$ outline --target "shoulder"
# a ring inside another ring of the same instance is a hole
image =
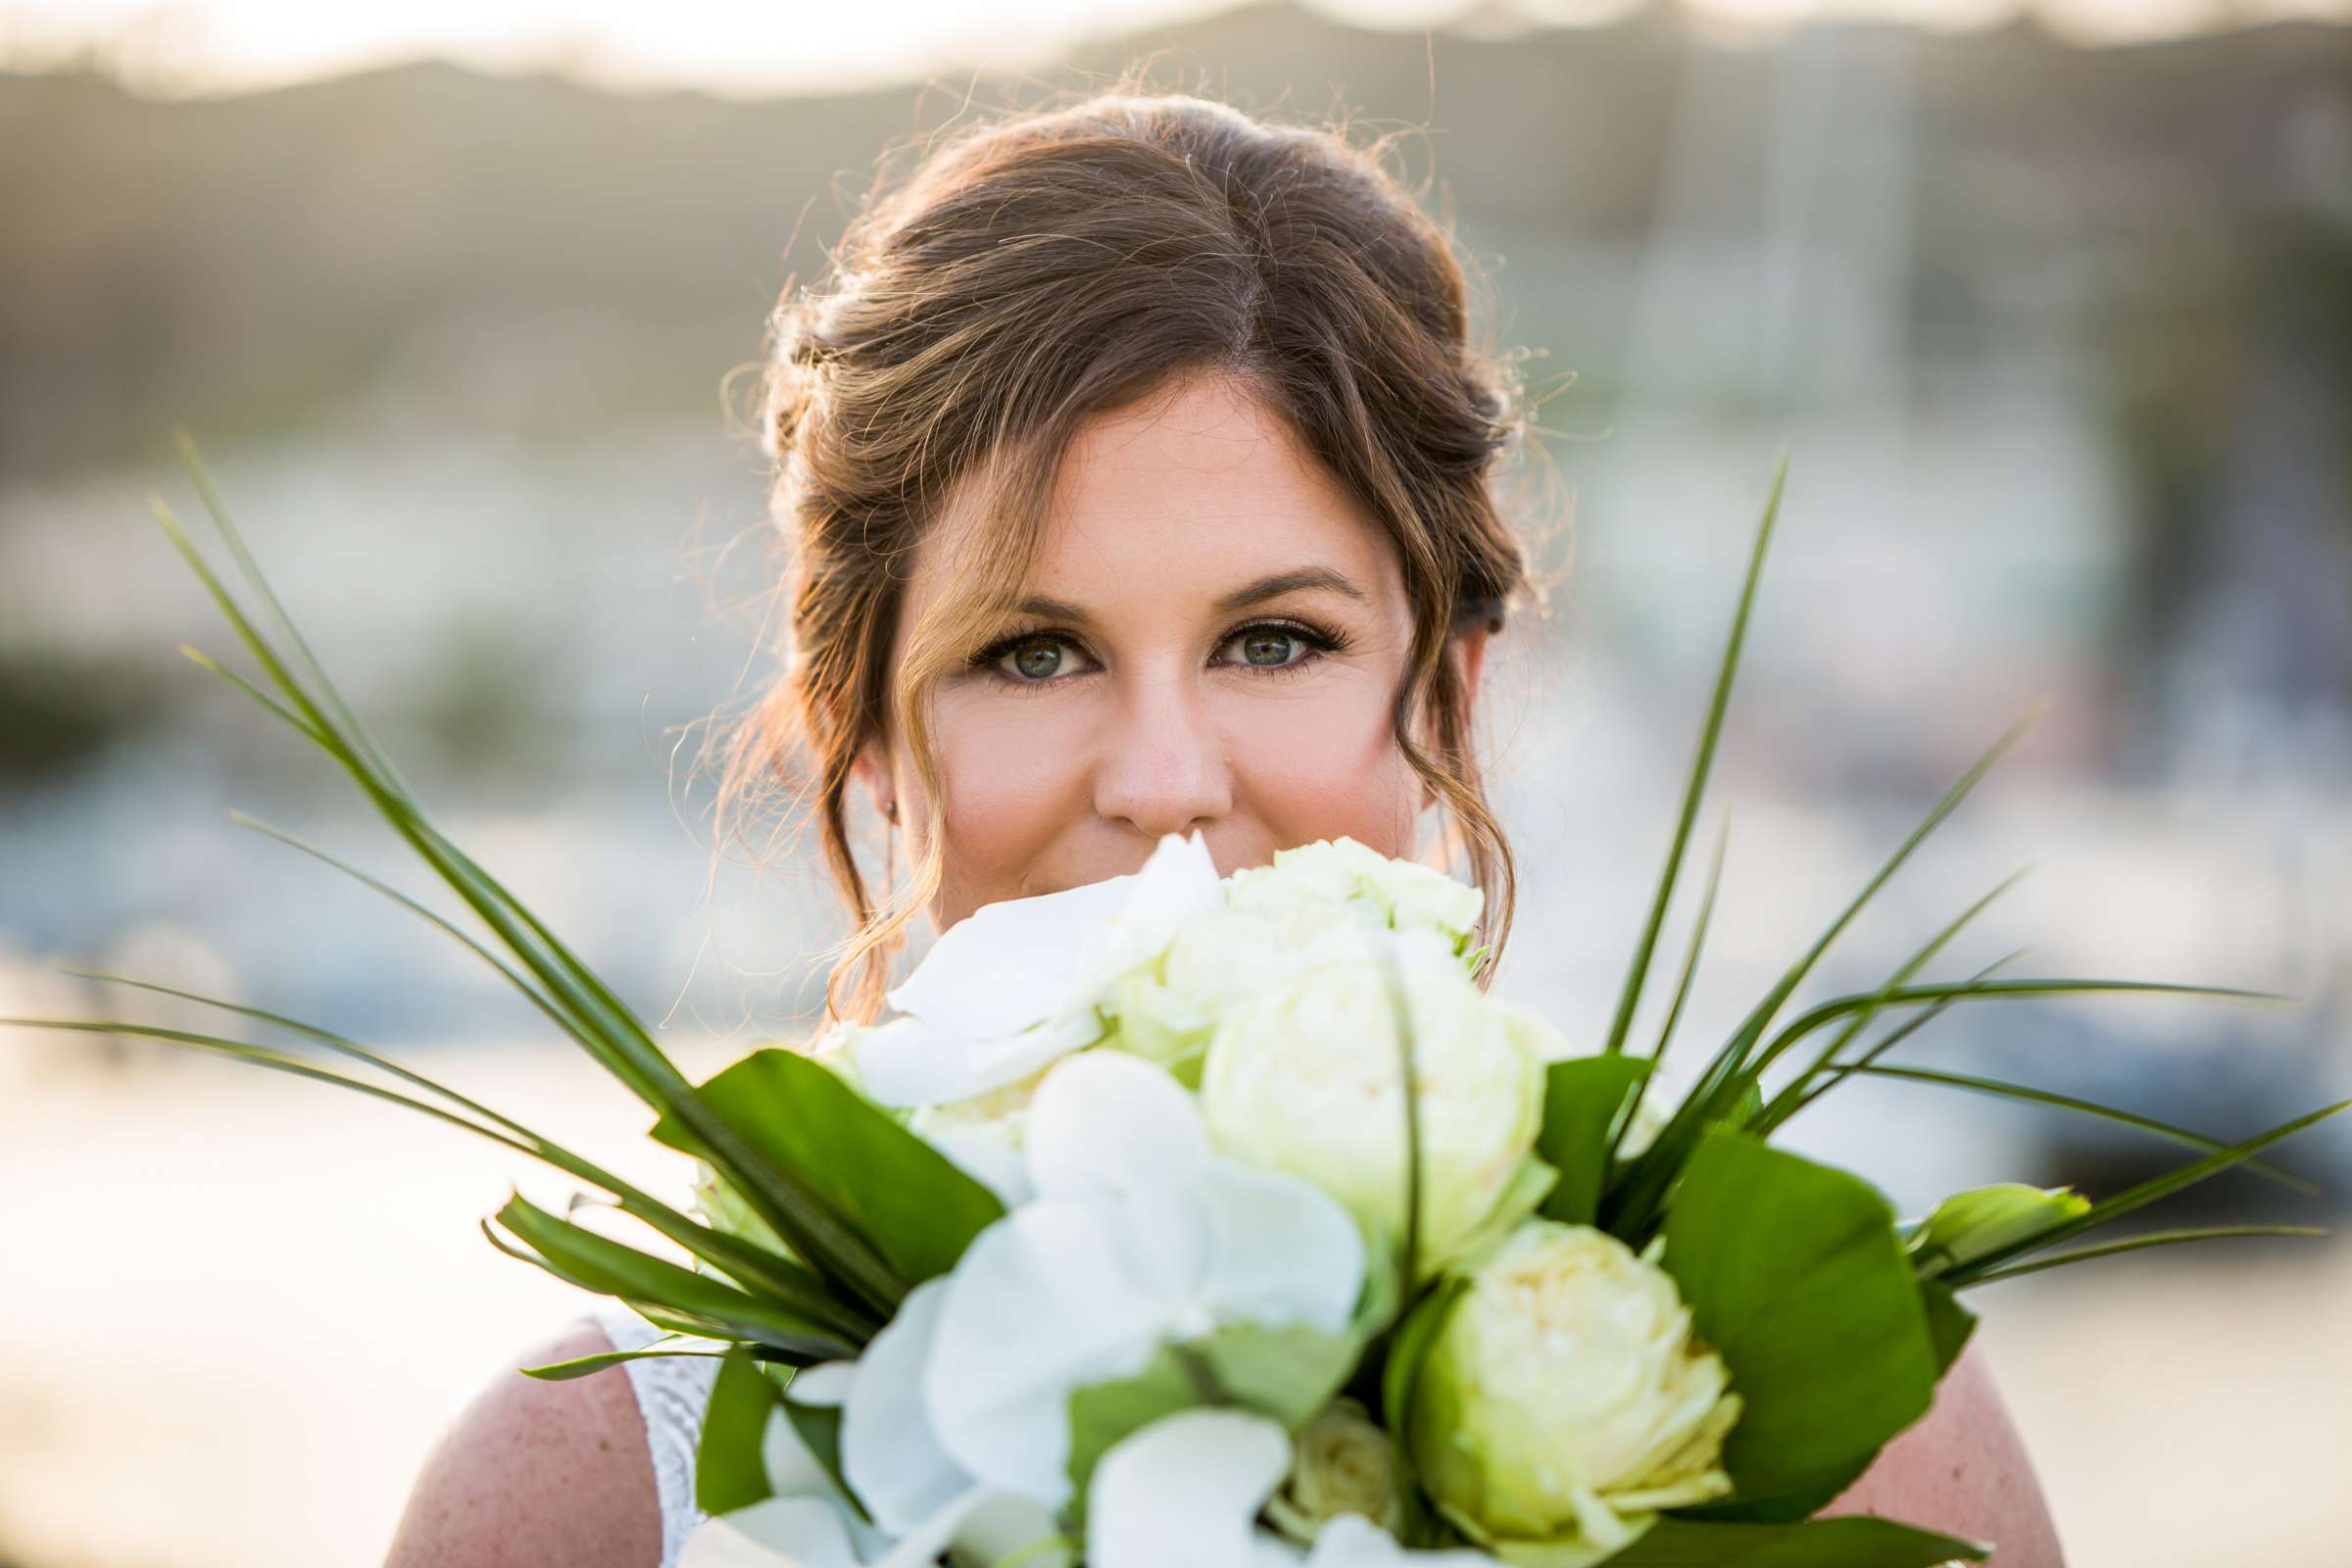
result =
[[[1997,1545],[1994,1568],[2062,1568],[2063,1556],[2054,1525],[2029,1454],[1993,1383],[1982,1344],[1972,1342],[1939,1386],[1930,1413],[1887,1445],[1870,1470],[1823,1512],[1827,1514],[1875,1514]]]
[[[556,1383],[527,1377],[514,1368],[608,1352],[612,1345],[601,1326],[585,1320],[519,1354],[476,1393],[428,1455],[413,1490],[386,1558],[386,1568],[486,1568],[559,1561],[577,1568],[652,1568],[662,1556],[661,1515],[646,1432],[624,1366]]]

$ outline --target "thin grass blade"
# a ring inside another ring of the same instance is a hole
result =
[[[1660,881],[1642,933],[1638,943],[1603,1051],[1611,1055],[1622,1051],[1644,986],[1647,970],[1670,902],[1714,759],[1785,486],[1788,462],[1785,454],[1778,464],[1756,535],[1745,576]]]

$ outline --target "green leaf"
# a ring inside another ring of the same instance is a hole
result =
[[[1234,1322],[1188,1348],[1200,1355],[1216,1385],[1231,1401],[1273,1418],[1295,1432],[1322,1409],[1346,1384],[1354,1368],[1359,1348],[1350,1338],[1327,1335],[1302,1325],[1274,1327]]]
[[[467,1114],[458,1115],[374,1085],[264,1048],[187,1031],[156,1030],[144,1025],[85,1020],[0,1019],[42,1027],[142,1035],[351,1089],[420,1111],[541,1160],[611,1194],[627,1212],[745,1286],[860,1345],[875,1326],[854,1307],[835,1299],[808,1269],[761,1247],[701,1225],[648,1194],[509,1117],[392,1059],[348,1039],[280,1014],[152,982],[73,965],[59,967],[84,977],[167,995],[267,1022],[421,1089]]]
[[[711,1516],[750,1506],[773,1494],[762,1452],[769,1416],[782,1400],[776,1387],[748,1352],[738,1349],[724,1355],[708,1400],[696,1455],[695,1495],[698,1508]]]
[[[1762,1122],[1766,1128],[1776,1127],[1806,1102],[1811,1080],[1830,1067],[1836,1057],[1878,1013],[1875,1007],[1856,1012],[1811,1063],[1775,1097]],[[2019,869],[1979,899],[1911,955],[1886,981],[1881,992],[1901,986],[1919,972],[1988,906],[2025,876],[2026,867]],[[1882,1042],[1877,1049],[1881,1054],[1893,1042]]]
[[[784,1391],[782,1408],[797,1437],[836,1490],[859,1518],[871,1523],[869,1516],[847,1483],[841,1456],[842,1406],[832,1404],[820,1405],[806,1404],[792,1400],[788,1384]]]
[[[1724,1462],[1742,1504],[1823,1488],[1865,1465],[1885,1443],[1928,1411],[1936,1380],[1935,1350],[1913,1272],[1896,1239],[1893,1212],[1884,1197],[1862,1180],[1740,1135],[1711,1129],[1698,1146],[1666,1212],[1664,1264],[1692,1310],[1694,1332],[1722,1355],[1743,1408],[1724,1446]]]
[[[1548,1218],[1564,1223],[1589,1225],[1594,1222],[1620,1119],[1631,1115],[1635,1091],[1651,1070],[1650,1061],[1620,1053],[1555,1061],[1546,1068],[1544,1113],[1536,1146],[1537,1154],[1560,1174],[1539,1210]]]
[[[1778,465],[1757,531],[1745,575],[1665,863],[1643,932],[1637,945],[1602,1054],[1621,1053],[1646,979],[1647,969],[1671,900],[1688,841],[1699,808],[1726,714],[1762,570],[1783,495],[1788,466],[1785,455]]]
[[[1454,1304],[1468,1288],[1468,1280],[1458,1275],[1447,1275],[1404,1315],[1391,1343],[1382,1376],[1382,1401],[1385,1427],[1399,1441],[1408,1428],[1412,1389],[1422,1363]]]
[[[2226,1152],[2230,1146],[2203,1134],[2122,1109],[2037,1088],[1954,1072],[1909,1067],[1883,1066],[1864,1061],[1841,1066],[1840,1071],[1963,1090],[2073,1111],[2141,1130],[2175,1143],[2212,1152]],[[2237,1169],[2311,1197],[2319,1194],[2318,1185],[2261,1160],[2245,1159]]]
[[[646,1348],[637,1350],[606,1352],[540,1366],[517,1368],[524,1375],[547,1381],[566,1381],[593,1374],[633,1360],[662,1357],[681,1357],[723,1359],[729,1352],[701,1350]]]
[[[1935,1350],[1938,1381],[1948,1372],[1973,1333],[1977,1320],[1975,1314],[1960,1303],[1951,1289],[1936,1280],[1922,1280],[1920,1287],[1921,1298]]]
[[[1980,1561],[1988,1555],[1990,1547],[1873,1517],[1858,1516],[1787,1523],[1722,1523],[1689,1520],[1670,1515],[1662,1517],[1631,1545],[1605,1559],[1609,1568],[1933,1568],[1956,1560]],[[1506,1560],[1536,1562],[1506,1554]]]
[[[2036,1234],[1984,1253],[1967,1266],[1948,1271],[1944,1277],[1955,1289],[1978,1283],[2013,1259],[2037,1250],[2129,1213],[2246,1160],[2253,1153],[2352,1106],[2351,1100],[2312,1111],[2247,1141],[2098,1201],[2079,1217],[2057,1223]]]
[[[855,1349],[819,1325],[710,1277],[647,1253],[549,1213],[515,1194],[498,1212],[495,1220],[536,1252],[535,1256],[504,1244],[483,1225],[494,1245],[584,1289],[632,1300],[650,1301],[730,1327],[730,1338],[749,1339],[813,1359],[850,1355]]]
[[[1883,864],[1812,947],[1796,960],[1749,1013],[1701,1073],[1693,1091],[1613,1193],[1605,1219],[1610,1232],[1629,1239],[1643,1236],[1701,1132],[1710,1121],[1723,1120],[1740,1102],[1754,1091],[1763,1071],[1802,1031],[1787,1031],[1751,1061],[1750,1056],[1776,1015],[1830,947],[1927,837],[1953,811],[1999,757],[2017,740],[2039,710],[2035,710],[1997,740],[1947,792]],[[1833,1017],[1866,1006],[1877,1007],[1906,993],[1883,991],[1857,1000]]]
[[[1123,1438],[1167,1415],[1211,1402],[1199,1375],[1175,1348],[1163,1346],[1137,1376],[1082,1387],[1070,1396],[1070,1445],[1068,1470],[1073,1489],[1070,1512],[1081,1520],[1093,1470],[1105,1451]]]
[[[787,1049],[754,1051],[696,1090],[764,1161],[786,1174],[846,1228],[864,1240],[899,1277],[914,1285],[950,1271],[977,1232],[1004,1214],[995,1195],[815,1060]],[[666,1115],[652,1130],[657,1141],[692,1152],[696,1142]]]
[[[2043,1190],[2013,1182],[1967,1191],[1943,1200],[1909,1236],[1906,1247],[1918,1274],[1930,1279],[2060,1222],[2076,1218],[2089,1210],[2090,1200],[2065,1187]]]
[[[623,1083],[660,1111],[676,1117],[792,1248],[864,1304],[887,1312],[906,1288],[856,1237],[843,1231],[779,1174],[762,1166],[731,1129],[692,1096],[683,1078],[623,1003],[528,909],[436,829],[314,657],[232,523],[185,431],[178,438],[183,458],[241,571],[276,619],[300,658],[290,662],[244,611],[159,497],[150,501],[158,522],[286,703],[282,708],[240,679],[233,683],[341,764],[387,821],[483,920],[538,982],[538,993],[571,1035]]]
[[[2196,1228],[2148,1233],[2027,1262],[2005,1266],[1976,1276],[1968,1283],[1979,1285],[2099,1257],[2151,1248],[2213,1240],[2259,1237],[2321,1237],[2328,1234],[2324,1228],[2298,1225],[2256,1224]]]

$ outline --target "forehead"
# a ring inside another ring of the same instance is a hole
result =
[[[1279,572],[1319,565],[1341,571],[1379,604],[1410,618],[1397,551],[1387,533],[1251,389],[1228,376],[1199,373],[1178,378],[1144,400],[1083,420],[1059,459],[1035,552],[1022,583],[1025,592],[1108,609],[1115,600],[1145,598],[1179,608]],[[920,542],[900,635],[944,594],[969,540],[962,531],[984,524],[967,488],[943,509],[942,527]]]
[[[1149,571],[1170,592],[1182,584],[1224,585],[1308,564],[1336,566],[1373,594],[1402,592],[1394,544],[1327,468],[1300,446],[1289,426],[1246,386],[1227,376],[1188,376],[1130,408],[1101,414],[1083,424],[1064,453],[1030,574],[1031,585],[1044,589]]]

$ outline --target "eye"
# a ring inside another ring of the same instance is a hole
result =
[[[1055,634],[1032,633],[1005,640],[987,650],[981,658],[1006,678],[1020,684],[1042,684],[1063,675],[1077,673],[1085,667],[1085,656],[1065,638]]]
[[[1267,671],[1296,669],[1338,646],[1337,638],[1302,625],[1284,622],[1260,622],[1242,629],[1228,639],[1221,649],[1222,662]]]

